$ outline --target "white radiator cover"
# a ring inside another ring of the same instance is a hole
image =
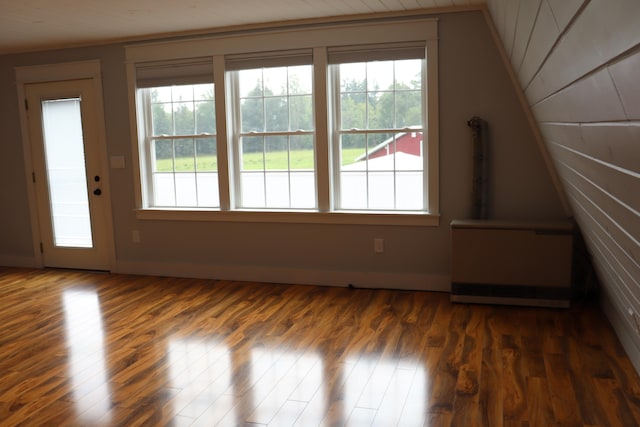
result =
[[[451,223],[452,253],[452,287],[451,300],[455,302],[465,302],[556,307],[569,307],[571,292],[573,228],[572,222],[516,222],[473,220],[456,220]]]

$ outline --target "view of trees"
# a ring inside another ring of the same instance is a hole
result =
[[[202,85],[165,87],[151,89],[151,103],[153,135],[160,136],[206,134],[215,134],[216,130],[214,95],[213,85],[209,84]],[[216,151],[215,138],[193,138],[173,140],[156,140],[155,145],[156,158],[161,159],[173,158],[175,149],[175,158],[193,158],[197,152],[198,157],[215,155]]]
[[[382,88],[361,76],[351,76],[341,81],[340,100],[341,130],[356,130],[389,129],[420,126],[422,122],[421,81],[419,73],[403,81],[392,81]],[[313,99],[309,91],[295,76],[284,79],[288,87],[273,88],[263,82],[262,77],[252,81],[241,80],[241,84],[254,84],[241,98],[241,129],[243,133],[256,132],[287,132],[300,130],[313,131]],[[215,134],[216,125],[213,85],[179,86],[151,89],[151,105],[154,135],[184,135]],[[157,159],[180,158],[191,158],[216,155],[215,137],[171,140],[156,140],[155,151]],[[313,135],[281,135],[268,137],[248,136],[244,138],[243,153],[305,150],[313,150]],[[342,135],[342,149],[351,149],[375,146],[389,137],[390,133],[365,135],[352,133]]]

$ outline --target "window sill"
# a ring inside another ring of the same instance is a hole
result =
[[[370,212],[356,211],[338,211],[325,213],[313,211],[241,210],[227,211],[204,209],[173,209],[146,208],[136,210],[136,218],[142,220],[202,221],[221,222],[248,222],[281,223],[337,224],[362,225],[430,226],[439,226],[439,215],[435,214],[418,212],[400,212],[374,211]]]

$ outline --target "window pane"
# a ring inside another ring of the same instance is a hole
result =
[[[153,144],[155,163],[153,168],[154,172],[173,172],[174,168],[173,159],[173,141],[169,140],[155,140]]]
[[[173,135],[173,124],[172,107],[171,103],[155,103],[151,105],[152,111],[152,131],[153,135]]]
[[[243,70],[238,72],[239,80],[240,94],[241,98],[244,98],[258,96],[263,96],[263,86],[262,69],[253,69],[251,70]]]
[[[242,157],[241,170],[264,170],[264,137],[243,137],[241,140],[241,159]]]
[[[407,172],[401,171],[396,174],[396,208],[404,210],[420,210],[424,208],[423,203],[423,179],[422,172]]]
[[[367,158],[369,163],[374,159],[378,158],[378,159],[393,153],[395,149],[395,143],[394,134],[388,133],[374,133],[367,135]],[[393,162],[384,162],[384,167],[388,170],[393,170]],[[370,164],[369,169],[373,168]],[[378,166],[377,169],[382,168]]]
[[[421,89],[422,85],[422,60],[403,60],[395,61],[395,79],[396,89],[410,88],[413,89]]]
[[[287,136],[265,137],[265,170],[289,170],[288,145]]]
[[[314,170],[315,160],[313,141],[313,135],[300,135],[298,136],[293,136],[289,137],[290,144],[289,161],[290,169],[295,170],[303,169],[306,170]]]
[[[341,135],[341,166],[349,165],[366,159],[366,135],[359,134]]]
[[[278,131],[281,132],[289,130],[288,115],[288,102],[287,97],[270,97],[265,99],[265,116],[266,132]]]
[[[386,92],[372,92],[368,93],[368,129],[389,129],[395,127],[394,118],[395,105],[394,104],[394,92],[384,91]]]
[[[395,104],[396,127],[421,127],[422,123],[422,108],[421,93],[418,91],[396,91]]]
[[[312,106],[313,99],[311,95],[305,95],[301,96],[293,96],[289,98],[290,108],[290,131],[305,130],[311,130],[314,128],[313,121],[313,104]]]
[[[270,208],[290,208],[289,196],[290,178],[288,171],[269,171],[265,174],[266,194],[266,198],[265,207]]]
[[[197,85],[193,85],[193,94],[194,100],[214,100],[214,88],[212,84],[199,84]]]
[[[313,86],[312,75],[310,66],[296,66],[288,68],[289,78],[289,95],[298,95],[313,94]]]
[[[217,171],[217,155],[216,138],[208,138],[204,139],[196,139],[196,167],[199,172],[212,171]]]
[[[366,129],[366,94],[356,92],[354,93],[343,93],[340,100],[341,104],[341,129]]]
[[[195,172],[195,164],[194,139],[179,139],[175,140],[174,147],[175,158],[174,161],[174,170],[177,172]]]
[[[265,180],[263,171],[248,171],[246,170],[241,172],[241,182],[240,182],[242,190],[242,206],[250,208],[265,208]]]
[[[175,174],[175,179],[176,205],[179,206],[197,206],[196,173],[188,173],[182,172]]]
[[[174,173],[154,173],[153,178],[154,199],[152,205],[153,206],[176,206],[175,197]]]
[[[394,79],[394,65],[393,61],[376,61],[367,63],[367,91],[375,91],[393,89]]]
[[[172,93],[170,85],[169,87],[160,87],[152,88],[151,90],[152,102],[165,103],[172,103]]]
[[[313,171],[303,171],[297,170],[292,172],[291,171],[290,193],[291,207],[301,209],[311,209],[316,207],[316,192],[315,175]]]
[[[360,92],[365,91],[367,87],[366,82],[366,63],[349,63],[340,65],[340,92]]]
[[[190,135],[195,134],[195,117],[193,109],[193,103],[189,102],[182,102],[180,103],[173,103],[173,109],[174,119],[175,135]]]
[[[248,98],[241,101],[241,132],[251,132],[253,131],[260,132],[264,130],[264,98]]]
[[[171,87],[172,93],[172,102],[177,103],[175,102],[179,102],[192,101],[194,98],[193,89],[193,85],[180,85]]]
[[[395,175],[393,171],[380,171],[373,169],[368,174],[368,209],[394,209],[395,189]]]
[[[198,173],[197,175],[198,203],[198,207],[219,207],[220,205],[219,196],[218,173]]]
[[[215,109],[214,101],[212,100],[210,101],[199,101],[195,103],[196,115],[196,134],[200,134],[204,133],[215,134],[216,132]]]
[[[287,67],[279,67],[275,68],[263,68],[264,96],[273,96],[286,95],[288,90],[288,82]]]
[[[365,171],[343,171],[340,175],[340,205],[342,209],[367,209],[367,179]]]

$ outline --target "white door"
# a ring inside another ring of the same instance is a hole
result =
[[[29,133],[34,171],[33,175],[37,204],[43,262],[44,266],[53,267],[104,270],[109,270],[109,257],[107,216],[102,174],[100,168],[100,143],[95,90],[91,79],[83,79],[57,82],[25,84]]]

